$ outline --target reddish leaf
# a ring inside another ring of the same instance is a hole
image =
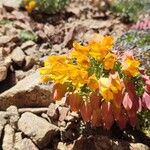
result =
[[[125,95],[123,99],[123,105],[126,110],[127,110],[131,109],[133,104],[131,98],[130,98],[128,93],[125,93]]]
[[[109,129],[110,129],[114,121],[113,115],[112,112],[112,106],[110,102],[103,102],[102,105],[102,112],[101,110],[102,114],[102,119],[104,128]]]
[[[66,87],[63,85],[59,83],[57,83],[53,86],[52,95],[52,99],[55,100],[61,100],[62,96],[63,98],[66,92]]]
[[[124,94],[124,93],[125,92],[121,91],[116,94],[114,94],[113,106],[114,105],[119,108],[120,108],[123,100]]]
[[[125,128],[128,120],[127,115],[125,112],[121,112],[119,118],[117,122],[120,128],[123,129]]]
[[[145,88],[148,93],[150,93],[150,80],[147,80],[146,83],[146,87]]]
[[[93,110],[91,118],[91,124],[93,127],[97,127],[101,125],[101,114],[100,109],[96,109],[98,110]]]
[[[83,119],[85,122],[89,122],[91,119],[92,112],[92,108],[90,102],[85,102],[81,105],[80,109],[81,115]]]
[[[148,93],[144,92],[142,99],[142,102],[144,106],[145,107],[150,110],[150,95]]]
[[[96,92],[94,92],[90,95],[90,99],[91,107],[94,109],[100,109],[100,96],[98,96]]]
[[[82,101],[82,99],[80,95],[76,93],[72,94],[67,97],[67,100],[70,106],[71,110],[71,111],[75,111],[75,112],[79,111]]]
[[[134,127],[136,126],[137,122],[137,114],[132,108],[131,110],[127,110],[127,112],[131,126]]]
[[[120,115],[121,109],[121,107],[116,107],[116,105],[111,106],[113,107],[113,111],[114,119],[117,120],[118,120]]]

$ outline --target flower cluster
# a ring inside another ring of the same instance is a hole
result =
[[[137,122],[137,114],[142,108],[146,108],[150,109],[150,79],[142,69],[140,69],[140,62],[134,58],[132,54],[128,52],[124,54],[122,58],[112,51],[113,45],[113,38],[110,36],[101,36],[97,34],[86,44],[75,42],[73,43],[73,47],[68,53],[64,55],[54,56],[49,56],[45,62],[44,67],[40,68],[40,72],[41,76],[43,82],[53,81],[55,83],[53,87],[52,96],[53,100],[61,100],[62,97],[66,96],[66,102],[70,107],[72,111],[79,111],[82,117],[85,122],[90,122],[93,127],[96,127],[101,125],[108,130],[116,120],[120,128],[125,128],[126,124],[129,123],[134,127]]]

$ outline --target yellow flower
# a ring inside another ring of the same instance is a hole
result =
[[[98,81],[95,75],[93,75],[89,77],[88,80],[88,86],[89,86],[91,90],[96,91],[99,87]]]
[[[111,81],[111,89],[113,92],[113,93],[117,94],[118,92],[122,90],[123,86],[123,85],[118,73],[117,72],[115,73],[110,75],[110,77],[109,77]]]
[[[129,54],[125,54],[125,57],[122,64],[122,69],[125,74],[129,76],[135,77],[135,76],[139,75],[140,72],[139,71],[140,62],[138,60],[134,59],[133,55]]]
[[[106,70],[110,70],[113,69],[116,61],[117,57],[116,55],[112,53],[108,53],[105,57],[103,61],[104,67]]]
[[[77,42],[74,42],[73,44],[73,48],[74,50],[79,52],[83,54],[84,55],[88,55],[89,51],[90,50],[88,45],[86,45],[84,46]]]
[[[104,36],[96,35],[95,38],[92,39],[89,43],[90,50],[89,54],[93,57],[98,60],[102,60],[107,54],[111,49],[113,45],[113,40],[111,36]]]
[[[25,7],[30,14],[33,10],[34,8],[35,10],[36,5],[36,1],[34,0],[29,1],[25,0],[24,0],[25,6]]]
[[[66,81],[67,81],[68,77],[67,75],[68,69],[68,64],[66,62],[66,56],[62,55],[60,56],[49,56],[45,62],[44,63],[45,67],[39,69],[40,73],[42,76],[43,83],[44,81],[47,82],[49,80],[53,80],[58,82],[63,83]]]
[[[103,97],[106,101],[110,101],[113,100],[114,96],[114,94],[116,94],[120,91],[122,90],[122,86],[121,79],[119,77],[118,73],[114,73],[116,74],[112,74],[108,77],[110,78],[101,77],[99,80],[99,86],[100,92]]]
[[[73,85],[78,89],[86,83],[87,83],[88,76],[88,72],[85,70],[81,68],[80,67],[80,66],[68,64],[68,76]]]
[[[89,66],[89,61],[90,61],[88,56],[89,54],[88,55],[89,51],[89,47],[86,45],[87,46],[83,46],[79,43],[75,42],[73,44],[73,48],[71,52],[70,53],[70,57],[72,58],[76,58],[77,64],[82,67],[84,68],[88,68]]]
[[[113,92],[111,90],[111,80],[108,78],[101,77],[99,80],[99,86],[100,92],[103,97],[106,101],[110,101],[113,100]]]

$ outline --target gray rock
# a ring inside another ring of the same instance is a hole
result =
[[[34,58],[30,56],[26,56],[25,59],[25,64],[24,69],[26,70],[30,69],[34,66],[35,62]]]
[[[30,137],[30,139],[34,141],[35,144],[38,145],[39,148],[43,148],[49,144],[55,134],[57,134],[59,130],[58,131],[58,127],[49,123],[44,119],[33,114],[29,112],[27,112],[23,114],[22,115],[18,122],[18,127],[23,133],[29,137]]]
[[[4,127],[7,122],[8,114],[6,112],[2,111],[0,111],[0,138],[1,140],[1,135]]]
[[[20,150],[21,149],[22,139],[22,132],[19,132],[15,133],[15,139],[14,144],[15,142],[14,146],[14,149],[16,150]]]
[[[6,7],[12,10],[13,9],[19,8],[20,5],[22,1],[20,0],[2,0],[2,2],[1,3]]]
[[[48,108],[47,114],[51,121],[57,121],[59,117],[59,113],[58,108],[56,105],[57,104],[51,103]]]
[[[7,108],[7,112],[9,116],[9,123],[15,130],[17,128],[17,124],[19,117],[19,115],[18,110],[16,106],[9,106],[11,107]]]
[[[4,133],[3,143],[2,146],[3,150],[13,150],[14,144],[14,138],[15,132],[13,128],[8,124],[5,126]]]
[[[36,147],[38,146],[34,146],[36,145],[29,139],[25,138],[22,140],[21,146],[21,150],[40,150]]]
[[[147,146],[141,143],[130,143],[130,150],[150,150],[150,147]]]
[[[4,110],[10,106],[13,105],[17,106],[19,108],[24,107],[40,107],[49,106],[49,105],[52,101],[50,98],[52,87],[52,85],[44,85],[40,83],[40,78],[39,73],[38,71],[26,77],[22,80],[18,82],[15,86],[10,89],[6,91],[1,94],[0,95],[0,110]]]
[[[4,66],[0,66],[0,82],[6,79],[7,75],[7,68]]]
[[[15,48],[12,52],[11,55],[12,60],[19,66],[22,66],[22,64],[25,58],[25,54],[24,53],[20,47]]]
[[[28,41],[24,42],[21,46],[21,49],[24,50],[35,45],[36,44],[32,41]]]
[[[1,36],[0,39],[0,46],[2,46],[10,42],[11,41],[15,41],[19,39],[15,36],[10,36],[4,35],[6,36]]]

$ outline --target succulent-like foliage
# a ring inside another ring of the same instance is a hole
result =
[[[24,6],[27,10],[27,11],[31,13],[34,9],[36,9],[40,11],[40,12],[44,12],[50,14],[52,14],[58,12],[62,10],[69,0],[23,0],[23,4]]]
[[[115,49],[116,49],[120,52],[125,50],[127,49],[131,51],[133,51],[134,55],[138,58],[140,59],[142,64],[145,68],[150,69],[150,63],[149,65],[150,55],[150,29],[146,29],[148,30],[143,31],[145,30],[140,31],[136,30],[131,30],[127,32],[124,34],[119,38],[118,39],[115,45]]]
[[[147,17],[139,21],[131,27],[133,28],[131,29],[140,30],[146,30],[150,29],[150,17]]]

